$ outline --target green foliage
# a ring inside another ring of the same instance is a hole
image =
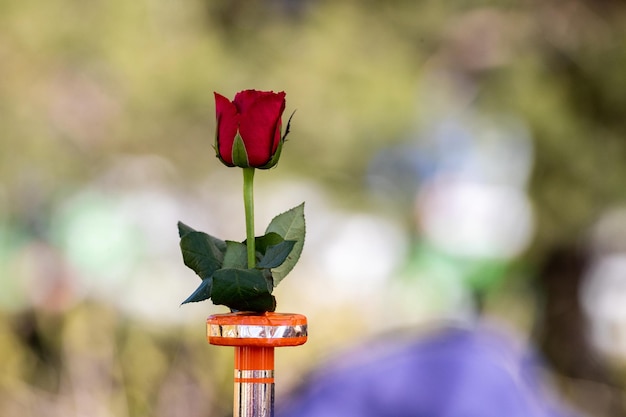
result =
[[[185,265],[194,271],[202,280],[201,285],[182,303],[197,302],[211,299],[214,304],[225,305],[233,310],[246,311],[274,311],[277,302],[271,292],[293,267],[299,258],[303,247],[305,230],[304,223],[304,203],[294,208],[275,217],[268,227],[266,234],[255,238],[256,257],[258,261],[255,268],[248,268],[246,242],[224,241],[202,232],[197,231],[181,222],[178,223],[181,250]]]
[[[179,222],[179,233],[181,237],[180,245],[185,265],[196,272],[203,280],[211,277],[215,272],[223,263],[227,246],[225,242],[221,240],[202,232],[194,231],[189,227]]]
[[[243,311],[274,311],[276,307],[276,303],[275,299],[271,294],[271,288],[260,269],[221,269],[215,273],[212,295],[212,300],[215,304],[222,305],[226,305],[232,309]]]
[[[226,252],[224,256],[224,261],[222,265],[223,268],[247,268],[247,249],[245,243],[236,242],[232,241],[226,241],[227,247]]]
[[[205,278],[200,285],[182,304],[185,304],[191,302],[197,302],[205,300],[210,298],[212,291],[213,277]]]
[[[280,267],[285,261],[288,257],[297,241],[289,241],[283,241],[276,245],[273,245],[269,247],[261,259],[257,262],[257,267],[271,269]]]
[[[258,252],[264,254],[269,246],[276,245],[283,241],[284,239],[280,234],[271,232],[261,236],[255,238],[255,247]]]
[[[281,265],[272,268],[272,273],[274,281],[274,286],[277,286],[293,268],[299,259],[304,245],[305,231],[304,202],[286,212],[278,215],[271,221],[266,230],[266,234],[274,232],[281,236],[285,240],[295,241],[295,242],[286,259]]]

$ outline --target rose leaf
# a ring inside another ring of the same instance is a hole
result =
[[[280,282],[293,268],[300,257],[303,248],[305,236],[304,202],[298,206],[278,215],[271,221],[266,230],[266,234],[272,232],[277,233],[286,241],[295,241],[293,247],[285,260],[278,267],[272,268],[272,273],[274,280],[274,286],[277,286]]]

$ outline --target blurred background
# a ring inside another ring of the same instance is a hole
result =
[[[200,282],[183,264],[178,245],[177,220],[224,239],[241,240],[245,237],[240,170],[225,169],[214,156],[214,90],[228,97],[247,88],[287,92],[287,115],[296,110],[280,164],[255,176],[257,233],[277,214],[306,201],[307,238],[301,262],[275,292],[279,309],[309,316],[310,340],[304,347],[277,351],[277,397],[279,402],[311,370],[342,349],[385,331],[426,329],[440,322],[494,322],[545,356],[545,375],[565,403],[592,416],[626,416],[626,31],[626,4],[618,0],[437,1],[219,0],[75,1],[1,0],[0,5],[0,416],[228,416],[232,406],[232,350],[207,345],[203,320],[210,314],[226,311],[208,302],[178,307]]]

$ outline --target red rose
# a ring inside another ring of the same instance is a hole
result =
[[[238,92],[232,102],[222,95],[215,93],[215,99],[217,123],[215,145],[218,158],[227,166],[238,166],[244,168],[248,167],[265,169],[270,168],[277,163],[285,136],[281,137],[282,115],[285,108],[285,92],[276,93],[252,90]]]

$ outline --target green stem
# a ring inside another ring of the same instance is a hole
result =
[[[255,243],[254,224],[254,207],[253,184],[255,168],[243,168],[244,184],[244,201],[246,224],[247,251],[248,259],[248,268],[251,269],[255,267],[256,263]]]

